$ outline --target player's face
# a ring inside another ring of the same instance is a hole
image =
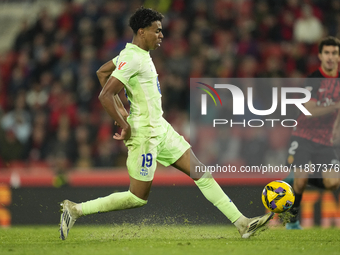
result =
[[[146,46],[148,49],[149,50],[153,50],[159,47],[161,43],[163,38],[162,29],[162,25],[160,21],[154,21],[150,27],[145,28],[145,40]]]
[[[327,71],[331,71],[335,69],[338,69],[338,63],[340,60],[339,51],[339,47],[337,46],[323,46],[322,51],[323,52],[319,53],[319,60],[320,58],[322,68]]]

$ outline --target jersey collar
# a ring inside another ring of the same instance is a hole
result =
[[[322,69],[320,65],[319,70],[324,77],[327,78],[338,78],[339,72],[336,72],[338,73],[334,76],[330,76],[325,73]]]
[[[149,55],[149,51],[146,51],[136,45],[131,43],[127,43],[126,46],[126,48],[133,49],[137,50],[142,53],[145,54]]]

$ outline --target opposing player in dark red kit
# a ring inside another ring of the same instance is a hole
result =
[[[308,76],[305,88],[311,91],[311,100],[305,104],[306,109],[313,115],[310,116],[300,115],[297,120],[298,124],[293,130],[288,153],[288,164],[296,165],[296,170],[294,174],[294,179],[293,188],[296,196],[294,205],[290,211],[293,215],[291,222],[286,224],[286,229],[302,229],[298,220],[299,209],[303,193],[308,183],[323,189],[334,190],[338,188],[340,184],[340,180],[337,172],[339,172],[339,161],[334,150],[333,145],[340,137],[340,117],[339,113],[340,105],[340,79],[338,69],[338,64],[340,60],[340,41],[334,37],[327,37],[320,42],[318,55],[321,62],[320,68]]]

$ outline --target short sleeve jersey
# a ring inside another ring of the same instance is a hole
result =
[[[148,51],[146,51],[131,43],[127,43],[126,47],[120,53],[117,57],[112,60],[117,68],[110,74],[121,81],[124,85],[125,93],[130,104],[130,114],[127,120],[131,127],[132,136],[156,136],[166,132],[166,120],[162,117],[163,113],[161,105],[161,96],[160,85],[158,81],[158,76],[153,62]]]
[[[312,118],[306,118],[305,114],[300,114],[297,120],[298,124],[293,130],[292,135],[301,137],[323,145],[331,146],[331,140],[333,127],[335,120],[337,116],[337,111],[330,114],[318,117]],[[325,74],[321,68],[320,68],[307,77],[307,83],[305,88],[311,91],[311,100],[315,101],[319,107],[330,105],[340,100],[340,82],[339,73],[337,77],[330,77]]]

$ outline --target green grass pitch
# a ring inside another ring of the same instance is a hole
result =
[[[249,239],[241,239],[236,229],[232,226],[174,225],[116,225],[100,226],[92,225],[88,226],[80,225],[73,227],[67,240],[63,241],[59,239],[58,226],[22,226],[0,229],[0,254],[32,254],[36,255],[63,254],[82,255],[89,254],[93,255],[112,254],[127,254],[150,255],[155,254],[159,255],[168,254],[192,254],[196,255],[203,254],[235,254],[239,255],[246,254],[269,254],[273,255],[314,254],[323,255],[340,254],[340,230],[335,228],[327,229],[315,228],[311,229],[287,231],[282,227],[271,227],[266,231]]]

